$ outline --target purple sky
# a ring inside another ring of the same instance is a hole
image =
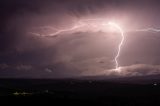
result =
[[[6,0],[1,0],[0,3],[1,8],[0,13],[1,13],[0,22],[1,20],[0,29],[0,78],[8,77],[11,78],[50,78],[79,76],[96,75],[102,75],[106,74],[108,78],[111,73],[107,70],[113,69],[115,65],[113,60],[118,46],[118,42],[120,41],[119,34],[111,34],[100,30],[96,31],[84,31],[82,30],[70,33],[65,33],[58,35],[55,37],[39,37],[27,32],[35,31],[39,33],[51,33],[52,29],[41,29],[41,27],[51,26],[57,28],[66,28],[71,26],[80,19],[93,19],[102,18],[107,20],[105,21],[114,20],[120,23],[125,30],[131,30],[147,28],[149,27],[160,28],[160,13],[159,0],[88,0],[34,0],[30,1],[24,0],[16,0],[12,1]],[[160,70],[160,33],[146,32],[137,32],[133,31],[125,33],[125,40],[119,60],[119,64],[123,67],[123,76],[159,74]]]

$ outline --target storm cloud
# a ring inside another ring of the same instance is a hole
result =
[[[15,1],[2,0],[0,3],[2,9],[0,11],[1,15],[0,20],[1,21],[0,28],[0,77],[11,77],[48,78],[53,78],[57,77],[61,78],[66,77],[80,76],[95,75],[111,75],[110,70],[115,69],[115,63],[114,59],[120,39],[119,34],[109,33],[100,30],[92,31],[82,30],[70,33],[65,33],[52,37],[46,37],[36,36],[30,33],[31,32],[35,31],[41,34],[47,34],[52,33],[52,30],[44,27],[52,26],[61,29],[71,27],[78,21],[82,19],[94,19],[101,18],[106,19],[107,23],[110,20],[115,20],[120,23],[125,30],[129,30],[134,29],[150,27],[160,27],[160,22],[158,21],[160,17],[159,12],[159,2],[155,0],[152,1],[148,0],[143,0],[141,1],[137,0],[133,1],[123,0],[85,0],[36,0],[29,1],[23,0],[13,0]],[[160,38],[159,33],[145,32],[126,32],[125,34],[126,38],[120,56],[118,60],[123,71],[122,70],[121,76],[133,76],[159,74],[160,55],[159,42]]]

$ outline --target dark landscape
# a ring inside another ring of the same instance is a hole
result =
[[[102,79],[96,80],[99,78],[95,77],[90,77],[75,79],[1,79],[0,82],[0,96],[4,99],[8,101],[12,101],[14,103],[28,103],[49,104],[65,104],[63,103],[72,104],[84,104],[105,105],[118,105],[116,106],[123,105],[123,106],[128,105],[134,106],[141,105],[150,105],[157,104],[159,103],[160,95],[160,80],[158,75],[154,76],[145,76],[137,78],[131,77],[133,78],[121,78],[105,79],[105,77],[99,77]],[[137,80],[139,80],[139,83],[137,83]],[[10,102],[5,102],[8,103]]]

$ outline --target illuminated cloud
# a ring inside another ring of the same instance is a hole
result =
[[[0,30],[0,77],[16,77],[23,76],[31,78],[38,77],[44,78],[45,77],[49,78],[60,77],[65,77],[85,75],[99,75],[106,74],[111,75],[108,70],[115,68],[114,56],[116,55],[118,46],[120,39],[119,33],[109,32],[106,31],[106,27],[100,27],[101,21],[96,22],[92,20],[87,21],[88,25],[87,27],[78,29],[69,33],[64,30],[61,36],[51,37],[41,37],[44,35],[50,35],[57,31],[52,28],[63,29],[71,28],[77,21],[89,19],[104,19],[103,22],[113,21],[119,24],[125,31],[126,38],[120,55],[118,59],[123,71],[121,76],[144,75],[149,75],[157,72],[158,75],[158,71],[153,71],[154,69],[159,70],[153,66],[160,63],[160,49],[159,51],[160,40],[159,33],[150,33],[152,29],[148,32],[144,32],[145,30],[138,32],[129,32],[128,30],[152,28],[158,28],[160,27],[159,3],[148,0],[141,0],[143,1],[135,0],[130,1],[124,0],[120,1],[110,0],[111,1],[105,0],[57,0],[52,1],[50,0],[34,0],[30,1],[22,0],[16,0],[13,2],[6,0],[1,3],[1,14],[0,21],[1,19]],[[33,35],[38,33],[38,37]],[[137,64],[147,64],[145,65],[136,65]],[[32,70],[30,71],[21,71],[23,70]],[[143,70],[148,70],[143,73]],[[34,34],[28,32],[35,32]],[[52,72],[49,71],[51,68]]]
[[[140,76],[153,75],[160,74],[160,65],[156,65],[144,64],[137,64],[133,65],[124,67],[121,68],[122,72],[121,75],[124,76]]]
[[[135,65],[120,67],[120,70],[122,71],[117,72],[112,69],[108,70],[104,70],[99,68],[99,70],[97,69],[98,70],[93,70],[85,71],[82,73],[80,73],[84,76],[103,76],[103,79],[106,75],[106,78],[112,78],[113,76],[116,77],[130,77],[143,76],[158,75],[160,74],[160,65],[156,65],[142,64],[135,64]]]

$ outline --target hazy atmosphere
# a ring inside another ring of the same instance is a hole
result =
[[[159,1],[153,0],[80,0],[13,0],[15,1],[7,0],[1,0],[0,3],[1,8],[0,11],[1,14],[0,21],[0,78],[63,78],[68,77],[91,76],[105,75],[109,77],[113,75],[124,76],[140,76],[160,74],[160,31],[160,24]],[[124,41],[118,58],[117,58],[120,69],[120,72],[115,72],[115,57],[117,54],[118,46],[121,41],[121,34],[114,28],[110,26],[105,26],[103,25],[109,22],[113,22],[120,26],[124,33]],[[59,30],[63,30],[62,32],[58,32]]]

